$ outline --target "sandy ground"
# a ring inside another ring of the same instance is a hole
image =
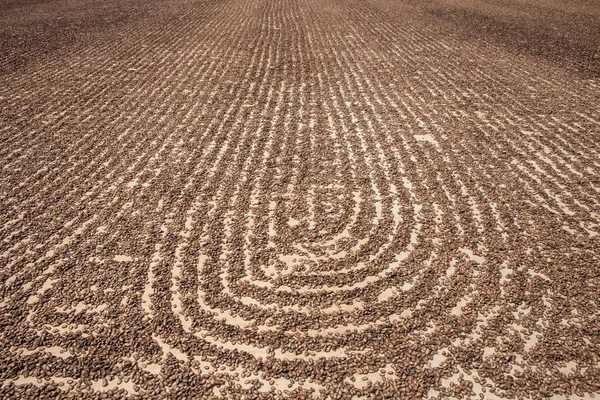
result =
[[[600,396],[600,4],[593,0],[431,0],[148,0],[4,0],[0,5],[0,398],[140,398],[149,399],[394,398],[573,399]]]

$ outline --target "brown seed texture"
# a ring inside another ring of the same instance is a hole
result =
[[[583,0],[453,1],[331,0],[7,0],[0,8],[0,398],[280,399],[410,399],[570,399],[600,395],[600,14],[597,2]]]

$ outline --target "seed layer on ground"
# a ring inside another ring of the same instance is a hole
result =
[[[0,3],[0,398],[274,398],[573,398],[600,393],[600,31],[600,8],[592,1],[525,0],[520,2],[349,0],[105,0],[28,1],[11,0]]]

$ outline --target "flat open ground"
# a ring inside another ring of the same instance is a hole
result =
[[[254,398],[544,398],[563,399],[600,393],[600,2],[593,0],[437,0],[433,1],[351,0],[4,0],[0,2],[0,398],[122,398],[128,396],[147,399]]]

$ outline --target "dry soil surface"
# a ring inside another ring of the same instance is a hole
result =
[[[600,394],[600,2],[592,0],[389,1],[385,0],[3,0],[0,9],[0,398],[121,398],[127,395],[146,399],[243,398],[575,398]]]

